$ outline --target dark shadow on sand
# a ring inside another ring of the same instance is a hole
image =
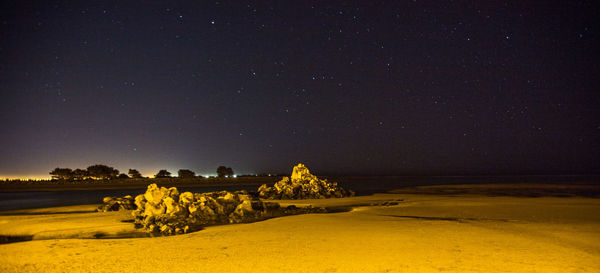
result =
[[[0,244],[4,244],[13,243],[17,242],[30,241],[33,239],[33,235],[14,236],[8,236],[0,235]]]
[[[489,221],[496,222],[509,222],[509,220],[507,219],[492,219],[474,218],[470,218],[448,217],[433,217],[419,216],[397,215],[379,215],[382,216],[395,217],[400,218],[413,219],[431,221],[451,221],[461,223],[466,223],[470,221],[485,222]]]

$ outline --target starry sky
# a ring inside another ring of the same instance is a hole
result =
[[[592,1],[33,1],[3,1],[0,5],[0,156],[0,177],[48,177],[48,171],[56,167],[82,168],[101,162],[125,172],[132,167],[149,176],[161,169],[190,169],[200,174],[215,172],[217,165],[231,166],[236,173],[290,172],[293,165],[302,161],[316,174],[437,174],[596,174],[600,169],[600,111],[598,49],[598,5]]]

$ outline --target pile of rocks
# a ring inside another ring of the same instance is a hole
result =
[[[132,210],[136,227],[142,228],[151,233],[167,235],[185,233],[198,230],[207,225],[248,222],[256,221],[278,216],[309,213],[321,213],[328,212],[326,208],[302,207],[290,206],[283,208],[277,203],[271,202],[263,202],[258,198],[271,199],[298,199],[342,197],[355,196],[353,191],[344,189],[336,183],[320,179],[310,173],[308,169],[301,163],[294,167],[290,178],[286,177],[269,188],[265,183],[258,189],[258,193],[250,194],[246,191],[239,191],[233,192],[223,191],[204,193],[179,192],[175,187],[169,188],[159,187],[155,184],[149,185],[146,192],[133,198],[129,196],[121,197],[104,197],[102,205],[96,210],[101,211]]]
[[[122,197],[104,197],[102,201],[103,203],[95,210],[101,212],[113,211],[126,210],[133,210],[137,208],[134,202],[134,198],[129,195]]]
[[[169,188],[159,187],[155,184],[150,184],[145,193],[137,196],[135,200],[136,210],[132,212],[137,227],[143,228],[147,231],[153,233],[159,233],[167,235],[191,232],[207,225],[246,222],[250,222],[281,215],[286,209],[281,209],[278,203],[264,202],[257,198],[252,196],[245,191],[228,192],[224,191],[205,193],[197,193],[185,192],[180,194],[175,187]],[[302,213],[296,211],[293,213]]]
[[[258,190],[259,197],[266,199],[319,199],[336,197],[337,198],[355,196],[353,191],[344,189],[335,182],[329,182],[325,179],[320,179],[310,173],[308,169],[303,164],[299,164],[294,167],[290,178],[286,177],[269,188],[266,184],[261,185]]]

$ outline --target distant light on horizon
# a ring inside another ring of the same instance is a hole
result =
[[[52,177],[49,175],[45,176],[41,175],[2,175],[1,177],[0,175],[0,180],[33,180],[37,181],[46,180],[51,180]]]

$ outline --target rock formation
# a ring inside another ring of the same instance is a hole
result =
[[[224,191],[205,193],[197,193],[185,192],[180,194],[175,187],[169,188],[159,187],[155,184],[150,184],[145,193],[137,196],[135,200],[136,210],[132,212],[136,225],[152,233],[160,233],[166,235],[184,233],[200,229],[202,226],[218,224],[249,222],[260,220],[271,217],[278,216],[286,211],[280,208],[279,203],[263,202],[257,198],[250,195],[245,191],[228,192]]]
[[[258,193],[250,194],[246,191],[239,191],[233,192],[223,191],[204,193],[179,192],[175,187],[168,188],[159,187],[155,184],[149,185],[146,192],[135,197],[127,196],[121,198],[115,197],[105,197],[98,211],[128,210],[136,209],[132,212],[136,226],[142,228],[151,233],[167,235],[185,233],[198,230],[207,225],[250,222],[278,216],[308,213],[321,213],[328,212],[326,208],[303,207],[289,206],[282,209],[278,203],[261,201],[258,197],[269,199],[298,199],[342,197],[353,196],[353,191],[344,189],[335,182],[320,179],[310,173],[308,169],[302,163],[294,167],[290,178],[286,177],[269,188],[265,183],[258,189]]]
[[[111,211],[126,210],[132,210],[136,209],[136,206],[134,202],[134,198],[132,196],[128,195],[127,196],[121,197],[105,197],[103,198],[103,202],[96,210],[96,211],[103,212]]]
[[[308,169],[303,164],[299,164],[294,167],[290,178],[285,177],[271,187],[269,187],[265,184],[261,185],[258,190],[259,197],[266,199],[318,199],[335,197],[339,198],[343,197],[354,196],[354,192],[341,187],[335,182],[329,182],[325,179],[320,179],[310,173]]]

